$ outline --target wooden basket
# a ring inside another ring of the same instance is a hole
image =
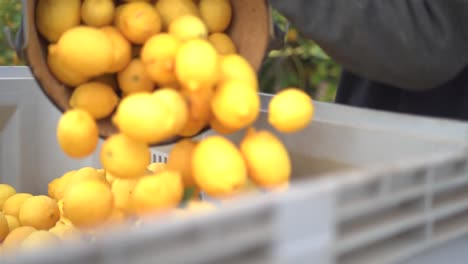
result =
[[[37,0],[23,0],[23,19],[20,34],[16,44],[18,53],[22,54],[25,60],[30,67],[32,73],[42,90],[54,105],[62,112],[66,111],[69,107],[68,103],[72,90],[57,80],[48,68],[46,57],[47,47],[46,42],[38,32],[35,26],[35,9]],[[259,69],[266,51],[269,42],[270,22],[270,16],[269,9],[265,0],[231,0],[233,8],[233,18],[228,33],[231,37],[236,45],[240,54],[247,59],[256,70]],[[117,131],[116,127],[113,126],[109,118],[98,121],[98,124],[101,138],[105,138]],[[162,145],[172,143],[180,138],[174,138],[157,145]]]

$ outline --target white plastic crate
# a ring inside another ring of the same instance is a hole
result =
[[[216,212],[187,219],[158,219],[142,231],[114,230],[93,245],[71,245],[1,262],[22,264],[31,263],[225,263],[359,263],[415,263],[439,264],[447,256],[451,256],[451,263],[468,263],[468,252],[461,249],[468,244],[468,180],[466,147],[468,128],[464,123],[371,111],[317,102],[315,122],[305,131],[292,135],[280,135],[291,153],[293,162],[293,184],[288,192],[246,197]],[[18,189],[38,193],[44,193],[48,181],[71,169],[84,166],[100,166],[96,156],[80,161],[71,160],[62,155],[55,142],[55,126],[59,114],[40,92],[24,68],[20,68],[11,73],[0,72],[0,107],[12,105],[16,109],[26,109],[14,113],[18,116],[12,119],[10,112],[1,110],[11,120],[2,127],[0,180],[15,185]],[[154,161],[162,161],[171,147],[154,149]],[[265,112],[255,125],[259,128],[269,129]],[[269,96],[262,95],[263,109],[268,105]],[[244,134],[238,133],[230,138],[238,142]],[[23,91],[22,96],[11,97],[17,90]],[[14,159],[10,154],[12,149],[18,149]],[[8,129],[20,134],[15,138]],[[11,102],[4,98],[16,98]],[[19,78],[10,78],[15,73]]]

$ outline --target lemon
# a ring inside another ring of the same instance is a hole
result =
[[[289,182],[291,171],[291,163],[287,149],[279,139],[275,135],[268,131],[257,131],[251,127],[248,131],[241,143],[240,148],[247,164],[249,175],[257,185],[266,188],[273,188],[283,186]]]
[[[170,116],[171,112],[164,104],[160,104],[153,96],[152,94],[141,93],[137,93],[128,96],[123,99],[119,105],[115,114],[112,119],[114,124],[118,127],[121,132],[139,141],[147,143],[157,143],[170,137],[175,121],[173,116]]]
[[[27,237],[32,233],[36,231],[36,229],[30,226],[22,226],[17,228],[10,232],[3,242],[2,246],[4,251],[4,252],[8,252],[16,250]]]
[[[107,220],[111,213],[113,208],[113,195],[109,186],[99,181],[91,180],[84,181],[77,184],[66,193],[63,202],[63,208],[65,216],[72,222],[74,226],[81,228],[93,228]]]
[[[1,211],[6,200],[13,195],[16,194],[16,190],[11,186],[7,184],[0,184],[0,211]]]
[[[199,17],[191,15],[185,15],[179,17],[172,21],[172,22],[169,26],[168,32],[172,35],[178,38],[183,41],[186,41],[191,39],[200,38],[206,39],[208,36],[208,30],[203,21]]]
[[[185,42],[181,47],[176,57],[176,74],[183,87],[191,91],[195,91],[204,87],[210,88],[216,84],[219,78],[219,60],[217,52],[211,44],[207,40],[201,39],[193,39]]]
[[[121,71],[129,64],[132,59],[132,47],[131,43],[127,40],[117,28],[112,26],[107,26],[100,29],[108,36],[112,43],[113,61],[110,68],[108,71],[109,73],[113,73]]]
[[[189,15],[199,16],[199,11],[195,3],[191,0],[158,0],[156,3],[156,8],[159,13],[160,14],[165,28],[168,28],[171,23],[180,16]]]
[[[97,146],[99,139],[99,135],[97,123],[89,113],[80,109],[73,109],[65,112],[60,118],[58,123],[56,132],[59,145],[66,155],[75,158],[83,158],[93,153]]]
[[[99,173],[95,168],[89,167],[83,167],[71,175],[65,187],[64,194],[67,192],[77,184],[84,181],[90,180],[94,180],[99,181],[105,184],[108,184],[107,180],[104,174]],[[63,195],[62,198],[60,199],[63,199]]]
[[[119,12],[116,22],[117,27],[125,37],[135,44],[143,44],[152,36],[160,33],[162,26],[161,18],[154,6],[146,2],[131,2],[125,4]]]
[[[132,139],[124,134],[118,133],[120,134],[115,134],[108,138],[104,143],[101,150],[100,157],[101,162],[106,170],[114,176],[118,178],[138,178],[146,174],[146,168],[149,164],[151,155],[148,145],[142,142]]]
[[[161,33],[150,38],[143,46],[141,52],[141,59],[145,67],[147,73],[152,80],[161,86],[170,86],[177,82],[177,79],[175,73],[175,59],[181,45],[181,41],[177,38],[166,33]]]
[[[179,133],[184,127],[188,120],[189,116],[189,111],[188,106],[182,94],[175,90],[170,88],[160,88],[153,93],[153,97],[160,105],[165,105],[167,109],[168,118],[171,118],[173,120],[172,125],[169,129],[170,129],[170,133],[174,135]]]
[[[227,34],[223,33],[213,33],[208,36],[208,39],[210,42],[215,48],[220,55],[224,55],[237,54],[237,48],[233,41]]]
[[[200,14],[207,26],[210,32],[224,32],[229,26],[231,22],[232,16],[232,9],[231,4],[229,0],[201,0],[199,3]]]
[[[98,120],[110,116],[116,107],[119,99],[117,95],[111,86],[104,84],[100,82],[90,82],[83,84],[74,89],[72,94],[69,100],[69,104],[72,108],[81,109],[87,111],[93,118]]]
[[[8,222],[4,214],[0,212],[0,242],[1,242],[6,238],[10,231],[9,227]]]
[[[167,169],[167,165],[166,163],[154,162],[147,166],[147,170],[148,170],[154,174],[155,174]]]
[[[112,188],[111,188],[114,198],[114,207],[124,213],[129,213],[131,212],[130,203],[129,204],[130,197],[137,183],[137,179],[116,179],[112,184]]]
[[[257,92],[259,86],[256,72],[250,63],[243,57],[237,54],[233,54],[229,55],[226,55],[221,58],[220,67],[220,83],[225,82],[231,80],[238,80],[243,81],[247,83],[249,87],[253,87]]]
[[[243,158],[238,148],[226,138],[219,136],[210,136],[199,143],[193,152],[192,165],[193,174],[197,184],[204,192],[213,197],[223,197],[235,194],[245,185],[247,178],[247,169]]]
[[[7,221],[9,229],[9,232],[11,232],[15,229],[21,226],[21,224],[18,219],[17,217],[9,215],[5,215],[5,217]]]
[[[246,83],[241,81],[233,80],[223,83],[217,90],[211,103],[213,113],[218,121],[223,125],[235,129],[242,129],[252,124],[258,117],[260,109],[260,98],[256,91]]]
[[[287,88],[274,95],[269,104],[268,122],[277,130],[284,133],[293,133],[302,130],[308,126],[312,120],[314,113],[314,107],[311,99],[308,94],[301,90],[296,88]]]
[[[102,30],[88,26],[76,26],[64,32],[53,49],[49,49],[49,54],[57,53],[58,58],[64,66],[72,72],[80,76],[93,77],[106,73],[110,69],[113,62],[113,49],[112,42],[110,39]]]
[[[62,83],[66,85],[74,87],[84,83],[90,79],[86,76],[83,76],[74,72],[72,67],[66,65],[57,52],[56,53],[57,48],[56,43],[48,46],[49,51],[47,57],[47,64],[51,72],[56,79]]]
[[[211,113],[211,109],[210,102],[213,97],[213,89],[209,88],[203,88],[196,91],[191,91],[183,90],[182,93],[186,100],[189,107],[189,117],[187,123],[179,134],[180,136],[190,137],[195,135],[201,131],[208,124]]]
[[[185,187],[192,187],[196,185],[195,180],[193,177],[192,168],[192,155],[195,148],[198,142],[192,139],[183,139],[176,143],[170,152],[168,158],[167,168],[176,171],[180,172],[182,177],[183,181]]]
[[[84,0],[81,7],[81,16],[84,23],[90,26],[101,27],[112,24],[114,18],[115,8],[114,2],[111,0]]]
[[[55,179],[48,184],[48,195],[58,201],[62,199],[66,190],[68,183],[73,176],[73,174],[77,171],[73,170],[67,172],[60,177]]]
[[[61,241],[60,240],[58,236],[48,231],[42,230],[36,230],[38,231],[34,231],[23,240],[20,245],[21,250],[30,250],[53,245],[57,244]]]
[[[166,212],[178,206],[183,197],[184,189],[182,181],[182,177],[179,172],[168,170],[166,170],[155,175],[145,177],[140,179],[137,183],[131,195],[131,202],[132,208],[137,215],[143,215],[157,213]]]
[[[222,124],[213,114],[210,118],[209,124],[211,129],[212,129],[218,133],[224,135],[228,135],[238,131],[238,129],[229,127],[224,124]]]
[[[50,42],[56,42],[65,31],[80,24],[81,16],[80,12],[81,4],[81,0],[69,0],[65,1],[61,0],[38,0],[36,7],[36,26],[41,35],[45,37]]]
[[[148,74],[143,63],[140,59],[136,58],[132,59],[125,69],[117,73],[117,78],[119,86],[123,93],[128,95],[133,93],[146,92],[153,92],[155,85]]]
[[[21,207],[25,200],[26,200],[31,197],[32,197],[32,195],[28,193],[16,193],[8,198],[5,202],[3,208],[3,213],[7,215],[15,216],[15,217],[19,218],[19,212]]]
[[[24,202],[20,208],[18,218],[22,226],[31,226],[39,230],[47,230],[53,227],[57,222],[60,218],[60,212],[56,201],[49,197],[42,195],[37,196],[33,196],[24,201]]]

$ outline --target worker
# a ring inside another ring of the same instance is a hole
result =
[[[468,120],[468,0],[289,0],[269,0],[271,5],[286,17],[304,36],[313,40],[332,58],[343,67],[336,98],[337,103],[382,110],[437,117]]]

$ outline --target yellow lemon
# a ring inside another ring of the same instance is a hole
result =
[[[108,72],[113,73],[121,71],[129,64],[132,58],[132,46],[131,44],[116,27],[111,26],[107,26],[100,29],[108,36],[112,43],[113,49],[112,48],[113,56],[113,61],[111,66]]]
[[[73,176],[73,174],[77,171],[73,170],[68,172],[67,172],[60,177],[55,179],[48,184],[48,195],[58,201],[62,199],[66,190],[68,183]]]
[[[60,212],[56,201],[48,196],[41,195],[37,196],[33,196],[24,201],[20,209],[18,218],[22,226],[31,226],[39,230],[47,230],[53,227],[57,222],[60,218]]]
[[[200,38],[206,39],[208,35],[208,30],[203,21],[199,17],[191,15],[185,15],[175,19],[169,26],[168,32],[172,35],[178,38],[183,41],[186,41],[191,39]]]
[[[5,202],[3,208],[3,213],[9,215],[15,216],[15,217],[19,218],[19,212],[22,205],[28,198],[32,197],[32,195],[28,193],[16,193],[8,198]]]
[[[110,69],[113,62],[113,49],[112,42],[108,36],[100,29],[88,26],[77,26],[65,31],[58,41],[56,46],[52,46],[49,50],[49,54],[57,53],[58,59],[62,61],[63,65],[72,72],[80,76],[93,77],[106,73]]]
[[[211,107],[210,102],[213,97],[213,89],[209,88],[203,88],[196,91],[191,91],[183,90],[182,93],[186,100],[189,107],[189,117],[187,123],[179,134],[179,135],[187,137],[191,137],[197,134],[208,124],[211,113]]]
[[[221,58],[220,67],[220,82],[222,83],[231,80],[236,80],[243,81],[247,83],[249,87],[253,87],[257,92],[259,87],[256,72],[250,63],[243,57],[237,54],[232,54],[230,55],[226,55]]]
[[[8,235],[10,231],[9,227],[8,222],[4,214],[0,212],[0,242],[4,241],[4,240]]]
[[[61,241],[60,240],[58,236],[48,231],[42,230],[36,230],[38,231],[34,231],[23,240],[20,245],[21,250],[35,250],[42,247],[45,247],[57,244]]]
[[[80,12],[81,4],[81,0],[69,0],[65,1],[61,0],[38,0],[36,6],[36,26],[41,35],[45,37],[50,42],[56,42],[65,31],[80,24],[81,16]]]
[[[167,168],[176,171],[180,171],[185,187],[191,187],[196,185],[194,177],[193,179],[192,166],[192,155],[195,148],[198,142],[192,139],[183,139],[176,143],[170,152],[168,158]]]
[[[70,177],[65,187],[64,194],[67,192],[77,184],[84,181],[90,180],[94,180],[99,181],[105,184],[108,184],[105,174],[99,173],[95,168],[89,167],[85,167],[78,170],[74,173]],[[60,199],[63,199],[63,195],[62,198]]]
[[[133,139],[124,134],[118,133],[120,134],[115,134],[108,138],[104,143],[101,150],[100,157],[101,162],[104,168],[115,177],[120,178],[137,178],[146,174],[146,168],[150,162],[150,150],[147,144],[141,142]]]
[[[235,194],[245,185],[247,178],[247,170],[245,162],[238,148],[226,138],[219,136],[212,136],[203,140],[198,144],[193,153],[192,166],[193,174],[197,184],[204,192],[213,197],[223,197]]]
[[[57,131],[56,131],[58,142],[64,153],[73,158],[83,158],[93,153],[97,146],[99,139],[99,133],[96,121],[94,119],[88,112],[80,109],[73,109],[67,111],[61,116],[57,126]]]
[[[117,78],[119,86],[123,93],[128,95],[133,93],[146,92],[153,92],[155,85],[146,71],[145,66],[141,60],[137,58],[135,58],[128,64],[126,68],[121,71],[117,73]]]
[[[116,25],[123,35],[133,43],[138,44],[143,44],[152,36],[160,33],[162,26],[161,18],[154,6],[146,2],[132,2],[125,4],[119,12],[118,18],[116,20]]]
[[[168,118],[171,118],[173,120],[172,125],[170,128],[170,133],[174,135],[179,133],[184,127],[188,120],[189,116],[189,111],[188,106],[183,95],[174,89],[170,88],[160,88],[153,93],[153,97],[158,103],[166,106],[167,110]]]
[[[112,188],[111,188],[114,198],[114,207],[119,210],[125,213],[130,213],[131,210],[129,200],[130,202],[130,197],[136,185],[137,181],[136,179],[116,179],[112,184]]]
[[[156,8],[159,13],[160,14],[165,28],[168,28],[171,23],[180,16],[189,15],[199,16],[199,11],[195,3],[191,0],[158,0],[156,3]]]
[[[270,188],[279,187],[288,183],[291,172],[291,161],[287,149],[279,139],[275,135],[268,131],[256,131],[251,127],[241,143],[240,148],[247,165],[249,175],[257,185],[266,188]]]
[[[84,23],[90,26],[101,27],[112,24],[114,18],[115,8],[114,2],[111,0],[84,0],[81,7],[81,16]]]
[[[116,107],[119,99],[117,95],[112,87],[107,85],[100,82],[90,82],[83,84],[74,89],[72,94],[69,100],[69,104],[72,108],[81,109],[87,111],[93,118],[98,120],[110,116]]]
[[[314,113],[314,107],[311,99],[308,94],[303,91],[296,88],[287,88],[274,95],[269,104],[268,121],[277,130],[284,133],[293,133],[302,130],[308,126],[312,120]]]
[[[213,45],[220,55],[224,55],[237,54],[237,48],[233,41],[227,34],[223,33],[213,33],[209,35],[208,39],[212,45]]]
[[[217,116],[212,115],[210,118],[209,124],[211,129],[222,135],[228,135],[238,131],[240,129],[232,128],[222,123],[215,117]]]
[[[207,26],[210,32],[224,32],[229,26],[231,22],[232,16],[232,9],[231,4],[229,0],[201,0],[199,3],[200,14]]]
[[[119,129],[123,133],[139,141],[147,143],[156,143],[164,140],[172,136],[171,132],[176,121],[173,116],[170,116],[171,112],[164,104],[160,104],[153,96],[152,94],[140,93],[132,94],[124,98],[119,105],[116,112],[113,117],[112,121]]]
[[[166,212],[178,206],[183,197],[184,188],[181,175],[177,171],[166,170],[155,175],[144,177],[138,181],[131,195],[131,202],[132,208],[137,215],[142,215]]]
[[[205,87],[209,88],[215,85],[219,79],[219,60],[217,52],[211,44],[207,40],[201,39],[193,39],[185,42],[181,47],[176,57],[176,74],[182,86],[190,91],[195,91]]]
[[[0,184],[0,211],[1,211],[6,200],[13,195],[16,194],[16,190],[11,186],[7,184]]]
[[[21,226],[10,232],[3,242],[2,246],[4,251],[5,252],[9,252],[18,249],[22,242],[32,233],[36,231],[36,229],[30,226]]]
[[[141,58],[147,73],[151,80],[162,86],[170,86],[177,82],[177,79],[175,73],[175,59],[181,45],[181,41],[175,37],[166,33],[161,33],[150,38],[143,46],[141,52]]]
[[[56,79],[62,83],[69,86],[74,87],[84,83],[90,79],[86,76],[82,76],[74,71],[72,66],[66,65],[64,61],[61,59],[60,54],[56,53],[57,48],[56,44],[51,44],[48,48],[49,51],[47,57],[47,64],[51,72]]]
[[[158,173],[168,168],[166,163],[154,162],[147,166],[147,170],[148,170],[154,174]]]
[[[21,224],[18,219],[17,217],[9,215],[5,215],[5,217],[7,221],[9,229],[9,232],[11,232],[15,229],[21,226]]]
[[[97,226],[107,220],[112,211],[113,205],[113,196],[109,186],[99,181],[90,180],[84,181],[77,184],[66,193],[63,202],[63,208],[66,218],[72,222],[74,226],[81,228],[92,228]]]
[[[258,117],[260,109],[260,98],[256,91],[246,83],[241,81],[234,80],[223,83],[217,90],[211,103],[213,113],[218,121],[222,124],[230,128],[237,129],[242,129],[252,124]]]

